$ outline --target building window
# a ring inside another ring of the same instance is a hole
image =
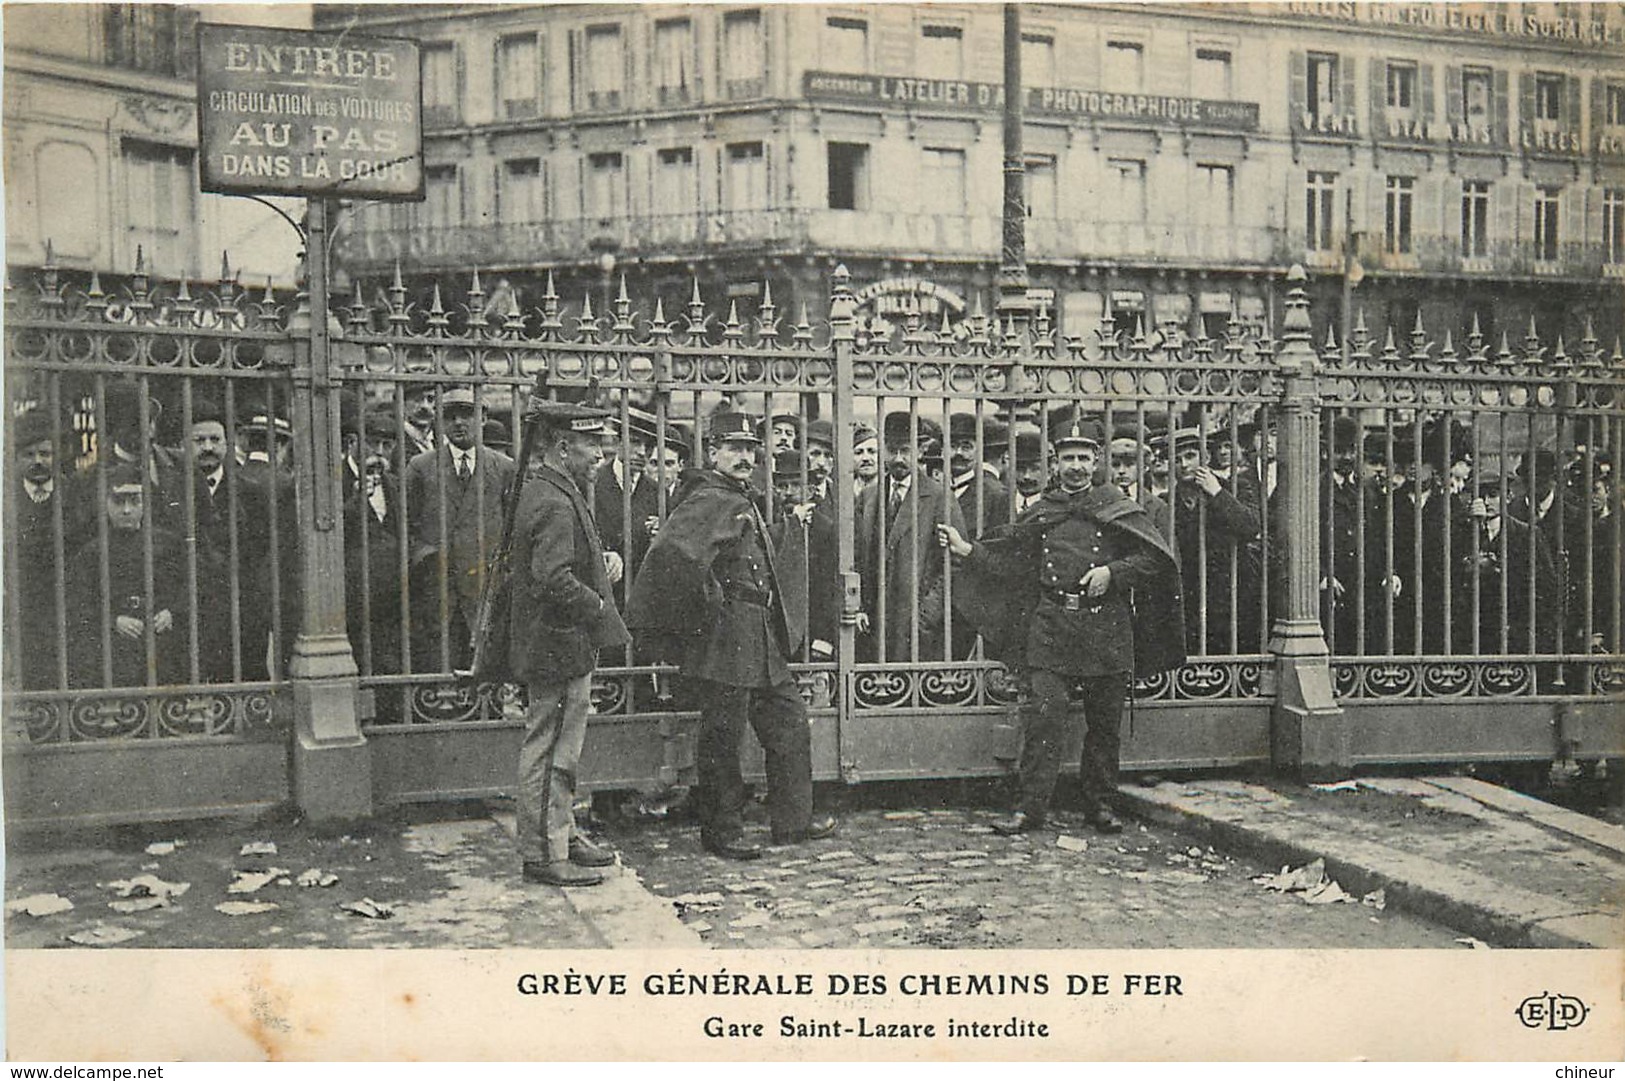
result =
[[[1412,62],[1388,61],[1386,68],[1386,82],[1385,103],[1387,114],[1391,117],[1413,117],[1416,109],[1417,79],[1417,65]]]
[[[457,167],[453,165],[425,166],[424,172],[425,186],[425,199],[423,205],[424,225],[430,228],[445,228],[460,225],[462,220],[461,192]]]
[[[541,90],[539,42],[535,33],[504,35],[499,39],[497,56],[499,95],[503,117],[511,119],[529,118],[539,114]]]
[[[1114,91],[1137,91],[1143,87],[1143,46],[1139,42],[1115,40],[1108,40],[1106,46],[1104,79],[1106,89]]]
[[[929,213],[963,217],[966,207],[966,156],[964,150],[945,148],[924,148],[923,155],[924,209]]]
[[[195,38],[198,12],[167,4],[135,3],[109,5],[102,9],[102,24],[106,63],[110,66],[132,69],[167,76],[190,78],[196,75],[196,52]]]
[[[193,153],[190,149],[126,139],[121,146],[128,193],[128,225],[130,240],[142,248],[148,267],[156,272],[173,276],[189,276],[193,270],[189,236],[182,230],[196,219],[194,198],[197,182],[194,174]]]
[[[1619,84],[1608,84],[1605,89],[1605,123],[1610,126],[1625,126],[1625,85]]]
[[[1337,186],[1337,173],[1311,171],[1307,174],[1306,231],[1309,251],[1330,251],[1334,249],[1335,227],[1335,198]]]
[[[1133,222],[1144,221],[1146,214],[1146,166],[1143,160],[1111,158],[1107,160],[1107,213],[1110,220]]]
[[[1025,162],[1024,198],[1027,217],[1051,220],[1058,218],[1056,167],[1056,158],[1052,156],[1030,156]]]
[[[1023,81],[1027,86],[1043,88],[1055,85],[1056,80],[1055,61],[1055,47],[1053,35],[1036,33],[1030,34],[1024,33],[1021,37],[1021,60]]]
[[[584,215],[603,223],[623,217],[626,210],[626,197],[623,154],[617,152],[596,152],[588,155]]]
[[[655,205],[653,209],[658,214],[678,214],[691,213],[699,209],[697,178],[692,147],[677,147],[658,150],[654,190]]]
[[[1309,53],[1307,65],[1307,106],[1312,117],[1318,121],[1338,113],[1338,81],[1339,57],[1331,54]]]
[[[1389,254],[1409,254],[1412,250],[1412,230],[1414,195],[1414,178],[1404,177],[1388,177],[1386,181],[1385,200],[1385,251]]]
[[[692,24],[688,18],[660,20],[655,25],[655,71],[656,93],[660,105],[686,104],[697,96],[694,86]]]
[[[1462,232],[1462,255],[1467,258],[1479,258],[1489,255],[1490,183],[1481,181],[1464,181],[1462,188],[1461,218]]]
[[[1232,93],[1232,55],[1229,50],[1213,48],[1198,48],[1195,52],[1195,61],[1192,74],[1192,96],[1199,98],[1217,100],[1228,99]]]
[[[621,29],[618,25],[588,26],[586,33],[586,64],[587,108],[598,110],[619,110],[622,106],[624,79],[624,58]]]
[[[1193,195],[1193,211],[1197,224],[1210,229],[1227,229],[1231,226],[1233,217],[1233,167],[1226,165],[1198,164],[1196,168],[1196,185]]]
[[[1534,239],[1536,260],[1546,262],[1557,262],[1559,255],[1559,230],[1560,188],[1537,188],[1534,207]]]
[[[1534,120],[1555,123],[1562,121],[1562,103],[1565,77],[1560,74],[1538,73],[1535,77]]]
[[[730,144],[726,147],[727,175],[726,205],[729,210],[765,209],[768,205],[767,175],[764,147],[760,141]]]
[[[1625,263],[1625,189],[1611,188],[1603,191],[1603,237],[1606,262],[1613,264]]]
[[[750,10],[730,12],[725,15],[722,65],[725,96],[730,99],[757,97],[763,93],[765,86],[764,73],[765,69],[760,11]]]
[[[867,20],[845,17],[831,16],[826,19],[823,36],[824,66],[837,71],[848,72],[866,72],[868,68]]]
[[[1491,123],[1493,92],[1493,76],[1490,69],[1478,67],[1463,68],[1462,79],[1462,114],[1468,127],[1476,129],[1487,129]]]
[[[540,159],[527,158],[504,161],[502,169],[498,194],[498,216],[504,224],[525,224],[545,220],[544,194]]]
[[[847,210],[868,210],[868,174],[869,146],[862,144],[831,142],[828,146],[828,205],[830,209]]]
[[[927,78],[958,79],[963,77],[963,30],[960,26],[932,25],[922,25],[918,67],[921,75]],[[1031,77],[1024,69],[1022,81],[1027,82]]]
[[[430,126],[456,123],[460,116],[455,47],[451,42],[438,43],[424,43],[421,48],[422,99],[425,125]]]

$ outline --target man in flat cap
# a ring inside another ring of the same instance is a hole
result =
[[[461,387],[445,392],[439,401],[444,428],[442,445],[412,458],[403,477],[412,546],[411,559],[412,654],[415,671],[430,672],[467,668],[471,657],[471,639],[489,561],[500,540],[504,494],[512,481],[515,461],[499,451],[475,445],[481,426],[478,404],[471,388]]]
[[[856,564],[861,576],[863,612],[870,626],[864,656],[890,660],[941,660],[944,654],[945,599],[944,560],[935,539],[935,526],[946,523],[964,531],[965,523],[957,502],[918,464],[921,456],[940,440],[940,428],[927,418],[899,411],[887,415],[882,426],[885,466],[885,479],[860,493],[856,509]]]
[[[1080,778],[1084,806],[1091,826],[1105,834],[1122,829],[1111,808],[1119,761],[1121,712],[1132,674],[1152,675],[1184,662],[1176,556],[1145,511],[1110,485],[1094,485],[1101,435],[1088,421],[1065,417],[1052,439],[1058,484],[1012,523],[972,543],[953,526],[939,526],[938,538],[962,563],[964,589],[956,591],[956,608],[980,627],[990,655],[1017,671],[1024,690],[1019,805],[1013,816],[993,824],[996,831],[1011,835],[1045,825],[1062,753],[1073,725],[1070,696],[1079,687],[1085,728]]]
[[[1204,464],[1204,445],[1210,441],[1199,428],[1176,429],[1169,437],[1173,467],[1177,478],[1170,502],[1173,509],[1175,549],[1179,555],[1184,603],[1184,624],[1188,651],[1212,654],[1251,653],[1263,648],[1257,637],[1257,600],[1261,571],[1257,548],[1262,523],[1256,506],[1242,500],[1225,485],[1214,468]]]
[[[60,628],[63,614],[58,602],[58,590],[64,588],[64,562],[84,536],[68,532],[72,526],[57,455],[61,433],[53,428],[47,409],[34,408],[12,420],[7,427],[13,448],[12,473],[15,479],[7,496],[14,513],[14,542],[7,554],[12,567],[5,594],[5,625],[22,690],[52,689],[60,685]]]
[[[855,497],[860,497],[864,490],[873,484],[879,477],[879,438],[874,429],[865,423],[857,422],[853,426],[853,455],[852,476]]]
[[[612,598],[612,573],[586,497],[602,461],[608,411],[583,405],[544,401],[534,413],[543,466],[537,478],[524,488],[516,508],[509,566],[508,665],[512,679],[526,683],[528,694],[526,725],[519,756],[518,841],[524,880],[560,886],[591,886],[604,880],[599,868],[613,864],[614,855],[580,835],[573,814],[578,768],[591,707],[590,682],[601,650],[624,644],[629,636]]]
[[[806,708],[788,667],[805,634],[805,600],[794,577],[783,572],[751,484],[761,440],[755,417],[725,411],[710,418],[710,469],[691,473],[673,511],[653,543],[628,597],[627,621],[651,654],[676,661],[698,700],[702,715],[696,758],[700,790],[701,841],[707,851],[733,860],[758,859],[762,848],[743,836],[744,787],[739,764],[740,743],[748,723],[765,751],[772,840],[788,844],[830,835],[835,829],[834,819],[813,816],[810,737]]]
[[[1166,501],[1152,491],[1149,483],[1154,461],[1154,453],[1140,437],[1140,430],[1137,424],[1118,424],[1108,447],[1108,476],[1111,483],[1125,496],[1145,509],[1160,532],[1167,537],[1171,532],[1171,511]]]

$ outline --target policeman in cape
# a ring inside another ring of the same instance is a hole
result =
[[[744,837],[742,816],[745,800],[739,757],[744,728],[750,724],[765,751],[769,815],[774,843],[789,844],[828,836],[837,828],[833,818],[813,815],[810,736],[805,705],[787,666],[806,631],[805,576],[780,570],[782,555],[758,507],[751,483],[761,442],[756,419],[736,411],[713,415],[709,433],[710,467],[686,478],[678,500],[649,550],[628,598],[627,621],[649,653],[677,663],[702,712],[696,755],[703,848],[726,859],[747,860],[761,857],[761,847]],[[777,531],[780,544],[799,542],[805,534],[798,529]]]
[[[1184,663],[1183,633],[1177,557],[1146,511],[1111,485],[1094,485],[1102,437],[1097,424],[1063,415],[1051,437],[1057,483],[1012,522],[971,543],[951,526],[938,526],[938,540],[962,561],[954,581],[956,609],[982,631],[989,657],[1003,661],[1021,680],[1024,739],[1020,763],[1020,803],[1014,815],[993,824],[998,833],[1015,834],[1044,825],[1073,720],[1068,694],[1079,686],[1085,729],[1080,775],[1083,803],[1090,824],[1102,834],[1122,829],[1108,804],[1115,791],[1120,745],[1120,719],[1131,673],[1146,677]]]
[[[534,480],[525,485],[516,508],[510,561],[507,657],[511,678],[528,686],[528,708],[519,761],[518,840],[524,880],[559,886],[590,886],[603,881],[599,869],[614,863],[614,854],[580,835],[572,814],[579,766],[590,709],[590,682],[601,649],[625,644],[629,636],[612,597],[617,560],[608,560],[588,502],[594,473],[601,465],[609,411],[590,406],[552,401],[538,403],[530,418],[540,426],[538,440],[543,464]]]

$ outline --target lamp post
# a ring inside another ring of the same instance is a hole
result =
[[[1004,95],[1003,126],[1003,202],[998,312],[1001,317],[1024,321],[1030,313],[1029,282],[1025,241],[1025,164],[1023,144],[1024,98],[1022,87],[1020,13],[1018,4],[1003,4]]]

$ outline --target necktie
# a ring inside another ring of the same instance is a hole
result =
[[[457,476],[461,480],[467,480],[470,474],[468,459],[466,455],[458,456],[456,467]]]

